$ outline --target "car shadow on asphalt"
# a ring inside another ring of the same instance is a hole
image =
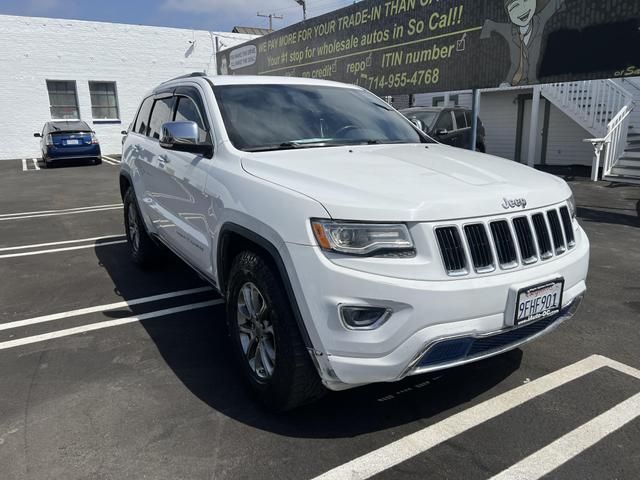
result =
[[[253,399],[241,379],[229,346],[224,304],[160,318],[140,321],[172,373],[199,399],[218,412],[252,427],[286,436],[305,438],[345,438],[392,428],[416,422],[431,423],[445,412],[466,408],[471,401],[485,396],[520,367],[522,352],[518,349],[490,359],[438,373],[409,377],[398,382],[370,385],[340,392],[329,392],[321,400],[286,413],[274,413],[265,409]],[[113,281],[115,292],[125,300],[203,285],[202,281],[190,269],[174,256],[167,254],[166,261],[155,269],[144,271],[132,264],[125,245],[95,248],[95,252],[101,267],[107,271]],[[134,305],[125,315],[144,313],[145,305]],[[123,312],[110,312],[111,317],[120,318]],[[217,298],[217,294],[209,292],[207,298]]]
[[[640,201],[637,207],[639,217],[636,216],[590,208],[584,207],[577,207],[577,214],[579,219],[590,222],[613,224],[636,227],[640,227]]]

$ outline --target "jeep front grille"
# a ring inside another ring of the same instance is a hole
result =
[[[459,225],[436,226],[435,231],[436,238],[446,271],[450,276],[469,275],[472,266],[477,275],[493,272],[498,266],[504,270],[515,268],[521,265],[527,265],[561,255],[576,245],[571,218],[567,206],[529,214],[516,214],[511,217],[485,221],[476,221],[472,223],[461,221]]]

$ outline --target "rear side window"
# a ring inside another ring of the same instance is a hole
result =
[[[143,102],[137,117],[135,123],[133,131],[143,135],[147,135],[149,117],[152,105],[153,105],[153,98],[149,97]]]
[[[446,111],[441,114],[434,128],[437,129],[444,129],[448,131],[453,130],[453,123],[452,116],[450,111]]]
[[[148,136],[155,139],[160,139],[161,131],[163,124],[171,121],[173,105],[174,103],[174,97],[160,99],[155,101],[151,116],[149,123],[149,132]]]
[[[178,103],[175,116],[175,121],[190,121],[195,122],[198,126],[199,134],[198,138],[199,142],[205,142],[207,138],[207,134],[203,119],[195,103],[188,97],[181,96],[177,98]]]
[[[465,112],[460,110],[458,110],[454,112],[455,117],[457,130],[458,129],[466,128],[468,125],[466,121],[465,114]]]

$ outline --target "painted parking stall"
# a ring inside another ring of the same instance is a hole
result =
[[[634,226],[583,222],[594,242],[590,289],[579,315],[542,340],[500,357],[435,375],[410,377],[396,384],[375,385],[329,395],[318,403],[284,415],[269,413],[254,402],[243,387],[231,356],[224,320],[225,304],[212,288],[170,254],[149,272],[137,268],[129,261],[115,164],[22,171],[22,161],[0,163],[0,190],[7,193],[0,203],[0,456],[4,479],[45,477],[86,478],[140,476],[152,478],[414,479],[431,478],[498,479],[571,478],[636,478],[640,468],[636,453],[640,434],[640,365],[637,360],[637,334],[625,288],[637,287],[630,260],[635,260],[634,240],[640,240]],[[624,262],[599,239],[613,235],[621,239]],[[632,198],[632,191],[616,189],[616,194]],[[615,263],[615,271],[599,266]]]

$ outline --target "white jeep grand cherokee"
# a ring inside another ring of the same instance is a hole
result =
[[[193,74],[163,83],[144,99],[124,141],[120,184],[125,206],[125,225],[133,260],[140,264],[152,263],[158,242],[173,250],[226,298],[228,330],[244,377],[263,402],[283,410],[318,397],[326,388],[338,390],[374,382],[390,382],[412,375],[451,367],[505,352],[550,331],[574,314],[584,294],[589,254],[589,241],[576,221],[572,192],[563,180],[504,159],[439,144],[426,136],[386,103],[362,88],[325,81],[272,77],[209,77]]]

